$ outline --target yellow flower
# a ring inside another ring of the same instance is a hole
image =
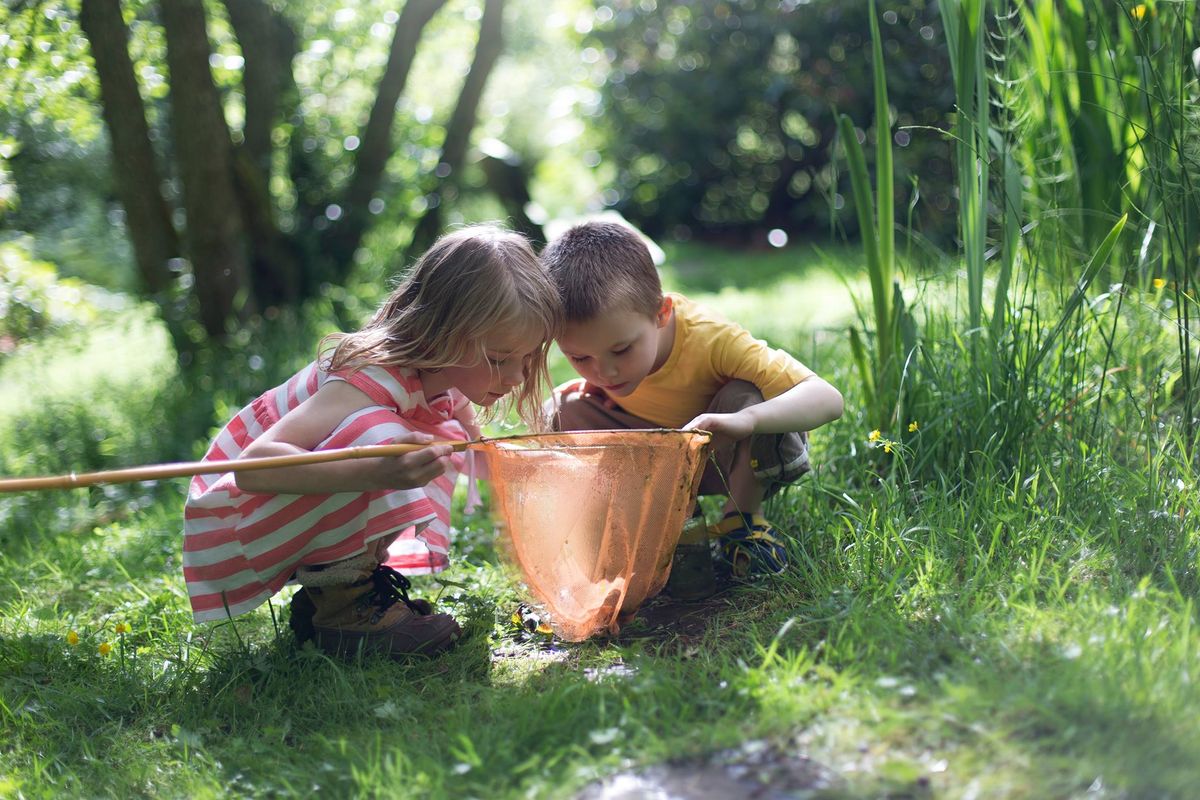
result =
[[[118,634],[126,634],[131,632],[131,627],[128,623],[120,622],[115,625],[115,632]]]
[[[98,651],[101,656],[107,656],[111,654],[113,648],[109,642],[102,642],[98,647]]]
[[[919,427],[918,422],[914,420],[909,423],[908,428],[908,432],[914,432],[918,431]]]
[[[873,442],[878,441],[881,437],[881,433],[879,429],[875,429],[870,432],[868,437],[868,441]]]
[[[1131,9],[1131,14],[1133,18],[1140,21],[1144,18],[1148,10],[1147,5],[1145,4],[1139,4]]]
[[[74,646],[78,645],[80,638],[77,632],[72,629],[66,636],[66,640],[69,645]]]
[[[1152,284],[1153,282],[1153,288],[1157,290],[1161,290],[1165,287],[1166,283],[1165,279],[1161,278],[1154,278]]]
[[[885,453],[892,453],[892,443],[889,441],[883,444],[883,449]]]

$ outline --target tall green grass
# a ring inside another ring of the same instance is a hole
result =
[[[1045,259],[1057,264],[1079,251],[1093,252],[1118,217],[1128,215],[1134,236],[1112,252],[1112,263],[1099,277],[1126,290],[1143,289],[1157,281],[1170,283],[1173,302],[1168,312],[1175,327],[1177,361],[1164,388],[1173,398],[1190,442],[1196,441],[1197,383],[1195,373],[1196,312],[1193,295],[1196,266],[1200,124],[1197,115],[1197,69],[1192,62],[1196,45],[1197,2],[1124,2],[1031,0],[1019,4],[1019,25],[1006,32],[1006,41],[1014,44],[1009,61],[997,72],[1023,89],[1013,97],[1022,121],[1020,156],[1028,181],[1027,203],[1037,210],[1036,224],[1052,230],[1055,236],[1042,238],[1057,250]]]
[[[1197,2],[1157,3],[1146,6],[1140,15],[1130,12],[1128,27],[1121,30],[1120,41],[1104,40],[1111,50],[1125,47],[1139,54],[1134,65],[1139,90],[1121,92],[1124,115],[1139,121],[1132,158],[1139,162],[1140,192],[1144,234],[1138,261],[1138,281],[1144,285],[1151,276],[1171,281],[1175,310],[1179,368],[1170,385],[1179,385],[1180,415],[1188,435],[1189,447],[1195,454],[1198,434],[1197,407],[1200,403],[1200,387],[1196,373],[1197,308],[1195,295],[1200,251],[1200,132],[1200,48],[1196,48],[1200,21]]]
[[[906,312],[924,320],[911,355],[904,359],[903,387],[880,399],[868,378],[863,380],[872,409],[903,408],[904,419],[872,413],[892,442],[906,441],[906,420],[948,419],[940,443],[925,435],[926,448],[912,466],[913,474],[926,478],[964,469],[972,460],[963,451],[1012,467],[1029,447],[1069,448],[1071,439],[1108,437],[1098,404],[1112,400],[1129,355],[1117,343],[1129,330],[1145,327],[1145,319],[1127,320],[1128,298],[1171,280],[1172,302],[1158,306],[1159,325],[1177,335],[1176,357],[1162,353],[1158,383],[1147,385],[1153,397],[1141,407],[1175,408],[1191,442],[1194,438],[1194,318],[1186,253],[1195,251],[1195,176],[1200,137],[1192,101],[1197,95],[1196,78],[1185,55],[1194,24],[1196,2],[1131,6],[1075,1],[1062,4],[941,0],[957,95],[954,119],[963,274],[967,277],[960,317],[956,292],[947,303],[923,294]],[[893,221],[873,218],[863,153],[846,143],[859,220],[877,226],[863,235],[868,264],[880,263],[872,288],[876,306],[876,335],[885,351],[895,321],[879,314],[892,292],[881,288],[880,240]],[[973,373],[962,376],[942,362],[948,359],[970,363]],[[877,193],[883,185],[878,173],[887,158],[876,156]],[[876,69],[877,97],[885,74]]]
[[[839,137],[848,161],[855,209],[870,283],[875,338],[869,345],[855,328],[850,329],[850,345],[863,385],[870,420],[878,429],[887,428],[896,421],[901,405],[901,364],[913,347],[912,336],[905,348],[906,318],[903,295],[895,279],[895,222],[892,138],[884,59],[875,1],[871,0],[869,17],[872,47],[875,126],[875,186],[872,192],[863,150],[851,119],[842,113],[838,118]]]
[[[987,0],[939,0],[954,80],[956,103],[954,134],[959,213],[959,229],[966,266],[968,289],[967,335],[973,340],[983,332],[983,290],[987,233],[987,210],[989,195],[990,155],[989,133],[991,129],[989,93],[985,59],[985,14],[988,4]]]

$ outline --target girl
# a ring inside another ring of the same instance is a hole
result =
[[[432,612],[428,602],[409,599],[407,574],[429,574],[447,567],[450,500],[458,473],[467,470],[474,501],[473,454],[452,454],[449,445],[435,445],[398,457],[353,460],[193,478],[185,508],[184,573],[196,621],[225,619],[259,606],[293,579],[303,587],[293,596],[291,625],[300,641],[313,637],[320,648],[335,655],[368,649],[395,657],[414,652],[433,654],[448,648],[462,631],[451,615]],[[490,409],[511,393],[524,420],[535,423],[546,375],[546,349],[561,325],[558,297],[524,236],[490,227],[471,227],[443,236],[429,249],[362,330],[323,339],[318,360],[241,410],[219,433],[204,458],[210,460],[274,456],[361,445],[478,438],[479,432],[470,403]]]

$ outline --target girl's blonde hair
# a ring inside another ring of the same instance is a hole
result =
[[[490,225],[465,227],[440,237],[401,280],[367,325],[355,333],[329,335],[321,341],[321,352],[334,348],[327,365],[330,371],[355,370],[372,365],[431,370],[477,363],[485,358],[483,338],[502,325],[520,326],[541,332],[542,343],[532,355],[525,377],[512,402],[524,422],[535,430],[542,429],[541,398],[550,385],[546,362],[550,343],[559,333],[562,317],[558,294],[525,236]]]

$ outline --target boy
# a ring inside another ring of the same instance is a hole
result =
[[[807,432],[842,416],[842,394],[787,353],[767,347],[743,328],[674,293],[664,294],[647,246],[636,232],[620,223],[590,222],[573,227],[543,250],[542,260],[563,297],[566,325],[556,342],[582,378],[554,389],[552,425],[559,430],[666,428],[702,429],[713,432],[717,469],[710,463],[702,479],[699,493],[727,495],[723,519],[709,531],[720,538],[722,559],[734,577],[781,572],[787,565],[787,554],[773,527],[761,514],[764,500],[808,471]]]

